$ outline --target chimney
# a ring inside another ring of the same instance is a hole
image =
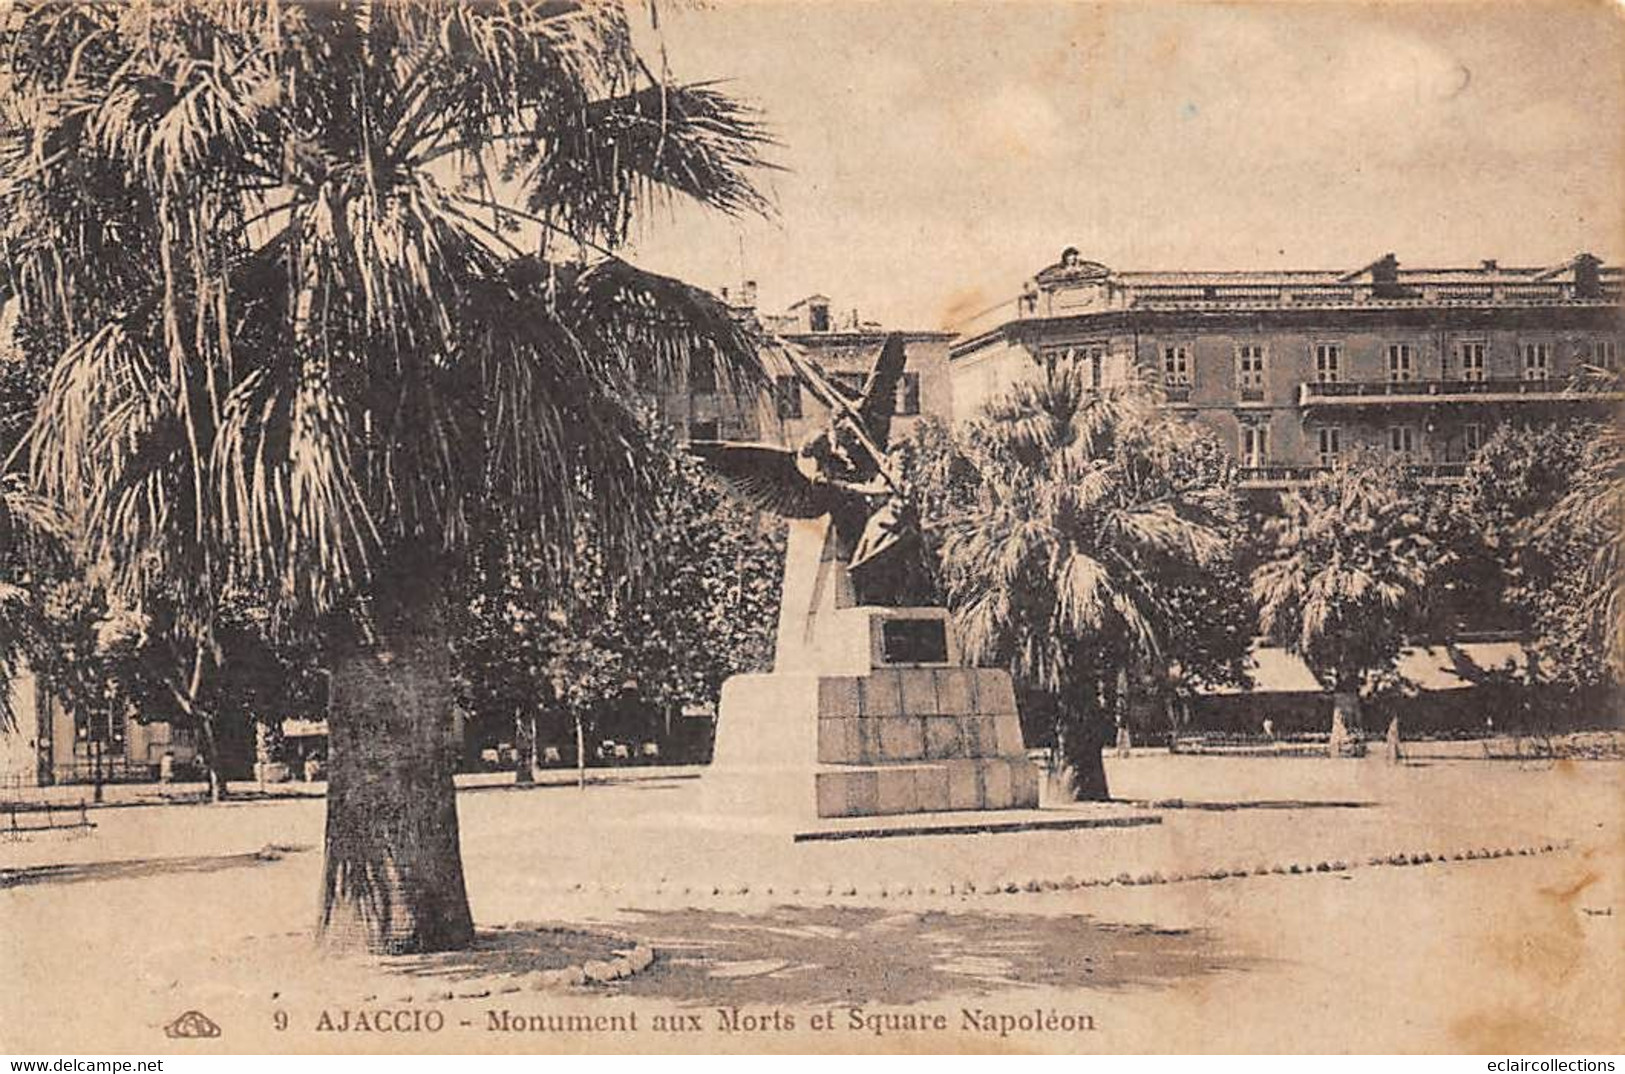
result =
[[[725,286],[720,288],[720,299],[725,304],[729,304],[730,298],[729,288]]]
[[[757,281],[753,280],[745,280],[741,290],[740,299],[741,305],[754,308],[757,302]]]
[[[1597,299],[1602,297],[1600,270],[1602,261],[1588,252],[1583,252],[1575,257],[1574,266],[1575,281],[1574,294],[1576,298],[1587,299]]]
[[[1495,259],[1485,259],[1481,261],[1481,270],[1485,272],[1494,272],[1499,270],[1498,261]]]
[[[1377,298],[1395,298],[1408,297],[1407,290],[1399,286],[1399,263],[1395,254],[1390,252],[1371,265],[1371,270],[1373,284],[1372,295]]]

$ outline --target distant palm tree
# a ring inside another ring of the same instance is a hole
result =
[[[1362,691],[1373,686],[1374,677],[1395,667],[1407,627],[1417,617],[1435,554],[1434,543],[1427,534],[1415,485],[1396,467],[1373,457],[1354,457],[1282,498],[1282,513],[1264,524],[1269,550],[1253,574],[1252,588],[1263,632],[1301,658],[1334,693],[1330,750],[1334,756],[1351,752],[1360,723]]]
[[[266,4],[251,0],[119,4],[13,3],[0,36],[11,69],[0,93],[0,241],[24,322],[65,341],[28,442],[33,484],[65,505],[83,529],[86,554],[125,602],[165,601],[196,658],[179,670],[177,696],[194,698],[218,648],[211,634],[224,594],[263,600],[281,626],[327,630],[331,675],[328,815],[320,931],[330,942],[398,952],[462,946],[472,938],[453,793],[446,597],[476,520],[498,514],[503,532],[525,534],[557,577],[567,574],[579,524],[590,517],[614,569],[633,569],[648,535],[648,431],[633,409],[639,386],[703,360],[737,381],[759,375],[753,341],[711,296],[615,258],[640,205],[679,195],[732,214],[764,208],[750,177],[768,140],[749,112],[710,86],[674,84],[639,58],[621,4],[409,0]]]
[[[1193,581],[1227,554],[1223,521],[1229,509],[1229,491],[1186,471],[1184,460],[1199,433],[1157,406],[1156,394],[1138,383],[1092,390],[1087,366],[1064,358],[992,402],[967,432],[962,449],[971,474],[959,476],[940,550],[945,586],[965,648],[977,659],[1010,663],[1019,680],[1051,696],[1055,712],[1052,784],[1061,794],[1090,799],[1109,797],[1101,750],[1114,732],[1121,674],[1166,663],[1171,637],[1183,627],[1167,598],[1175,586]]]

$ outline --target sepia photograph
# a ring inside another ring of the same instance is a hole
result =
[[[163,1071],[162,1062],[258,1055],[1475,1055],[1492,1070],[1611,1071],[1625,1036],[1625,10],[1617,0],[1110,0],[0,0],[0,978],[0,1050],[18,1071]],[[127,1056],[138,1066],[77,1067],[69,1057]]]

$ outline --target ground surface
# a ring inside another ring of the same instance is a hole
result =
[[[459,798],[468,882],[481,940],[473,952],[380,962],[340,962],[316,955],[304,937],[315,910],[323,805],[317,798],[96,810],[90,834],[48,833],[0,846],[0,1051],[47,1053],[186,1050],[1014,1049],[1613,1052],[1625,1046],[1625,765],[1431,760],[1395,769],[1382,762],[1140,755],[1108,762],[1115,794],[1143,804],[1096,808],[1157,814],[1155,827],[797,843],[698,815],[698,781],[669,770],[591,788],[473,789]],[[607,957],[640,941],[660,956],[646,972],[606,985],[562,988],[542,971]],[[202,1011],[223,1029],[214,1041],[170,1041],[161,1028],[187,1009]],[[614,1032],[607,1020],[567,1033],[524,1018],[570,1014],[636,1016],[637,1032]],[[339,1030],[346,1012],[411,1011],[386,1033]],[[942,1016],[946,1028],[927,1031],[874,1015]],[[440,1032],[409,1033],[430,1010],[445,1022]],[[811,1029],[812,1019],[832,1010],[833,1029]],[[1034,1012],[1051,1027],[1022,1028]]]

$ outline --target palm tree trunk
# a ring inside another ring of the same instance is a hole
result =
[[[1104,750],[1115,736],[1115,726],[1097,712],[1085,718],[1079,733],[1075,733],[1070,740],[1076,747],[1068,761],[1075,774],[1076,801],[1110,801],[1110,795],[1104,763]]]
[[[1400,764],[1403,759],[1401,740],[1400,718],[1395,714],[1390,720],[1387,731],[1385,751],[1388,762],[1394,764]]]
[[[1063,706],[1058,716],[1055,732],[1055,743],[1047,776],[1046,799],[1053,802],[1104,801],[1111,800],[1102,752],[1115,736],[1115,724],[1105,710],[1093,705],[1076,706]]]
[[[377,584],[380,595],[375,611],[376,643],[345,639],[334,658],[330,699],[327,819],[318,938],[335,947],[381,953],[416,952],[460,948],[473,941],[473,928],[461,863],[455,795],[450,653],[438,578],[421,578],[391,586],[386,578]]]

